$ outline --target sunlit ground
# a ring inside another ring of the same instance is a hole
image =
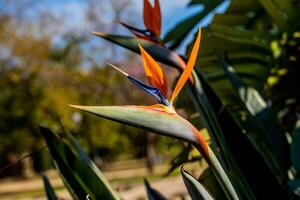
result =
[[[175,171],[170,175],[163,177],[168,170],[169,166],[166,164],[160,164],[154,167],[153,173],[150,173],[145,160],[141,159],[142,160],[131,160],[112,163],[105,166],[103,171],[105,176],[120,195],[124,200],[129,200],[146,199],[146,191],[143,182],[145,178],[150,182],[152,187],[160,191],[164,195],[170,199],[183,199],[181,198],[189,199],[188,194],[178,170]],[[7,200],[24,199],[35,199],[39,200],[46,199],[43,183],[41,177],[36,174],[27,179],[13,178],[6,178],[0,181],[0,199]],[[63,183],[56,170],[50,170],[45,173],[49,178],[53,187],[54,187],[58,197],[65,199],[72,199],[69,193],[63,184]],[[199,163],[194,163],[185,165],[185,168],[197,176],[201,173],[205,165],[199,168]]]

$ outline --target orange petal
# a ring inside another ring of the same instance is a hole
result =
[[[166,114],[173,115],[177,115],[177,114],[174,108],[172,107],[168,107],[164,105],[160,104],[153,104],[155,105],[145,106],[137,106],[143,108],[147,110],[151,110],[165,113]]]
[[[166,77],[162,69],[156,61],[139,45],[140,50],[141,52],[144,69],[148,80],[150,85],[155,87],[159,88],[162,93],[165,97],[167,97],[168,91],[168,86]]]
[[[159,36],[161,32],[161,13],[160,9],[159,0],[155,0],[154,6],[153,8],[149,1],[150,0],[144,0],[144,9],[143,11],[144,23],[147,28],[157,36]]]
[[[201,29],[199,29],[199,31],[191,53],[186,67],[184,70],[177,83],[170,99],[170,103],[172,104],[174,100],[178,95],[181,90],[191,74],[193,70],[196,61],[197,55],[198,57],[198,52],[200,44],[201,36]]]
[[[144,8],[143,13],[144,23],[147,28],[151,30],[152,26],[153,28],[152,23],[152,7],[149,1],[150,0],[144,0]]]
[[[154,24],[153,31],[155,35],[160,35],[161,31],[161,25],[162,21],[161,16],[161,12],[160,7],[159,0],[155,0],[153,12]]]

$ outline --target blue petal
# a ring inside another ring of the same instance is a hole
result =
[[[153,96],[158,100],[158,102],[167,106],[169,105],[169,103],[168,101],[161,92],[158,88],[154,87],[142,82],[135,78],[130,76],[127,76],[130,81],[144,90]]]

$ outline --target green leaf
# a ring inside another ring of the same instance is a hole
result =
[[[225,15],[228,13],[244,13],[246,16],[249,11],[256,11],[259,7],[259,2],[258,4],[257,0],[242,0],[244,1],[236,0],[231,0],[230,4],[227,9]]]
[[[169,43],[169,47],[170,49],[174,49],[178,47],[183,41],[187,36],[190,31],[198,24],[200,20],[208,14],[209,13],[205,11],[207,10],[204,10],[200,12],[195,14],[192,16],[182,21],[178,24],[176,24],[175,28],[174,28],[166,34],[166,35],[163,40],[165,44],[166,43]]]
[[[216,29],[210,29],[210,34],[223,40],[225,40],[229,42],[235,43],[239,45],[252,46],[253,46],[253,48],[261,49],[263,51],[269,51],[269,44],[264,41],[263,38],[256,38],[255,40],[255,35],[253,35],[253,38],[247,37],[242,37],[243,35],[238,36],[234,34],[227,34],[229,33],[225,31],[226,29],[221,32],[222,31],[216,31]],[[244,32],[243,30],[242,32]]]
[[[146,189],[147,195],[149,200],[166,200],[166,198],[156,190],[152,188],[151,187],[148,181],[145,178],[144,183]]]
[[[274,4],[283,11],[286,16],[287,20],[289,24],[289,29],[290,31],[294,31],[299,30],[299,29],[300,21],[299,23],[300,11],[299,13],[300,6],[299,2],[294,2],[290,0],[291,1],[274,0]]]
[[[186,163],[198,162],[204,158],[200,155],[201,156],[192,156],[190,153],[193,149],[192,145],[187,145],[189,146],[184,146],[181,152],[173,158],[172,159],[169,163],[169,167],[170,166],[166,175],[168,175],[174,171],[176,169]]]
[[[271,54],[267,43],[271,40],[271,36],[260,31],[251,31],[218,24],[214,24],[209,27],[207,31],[204,31],[204,38],[202,44],[202,48],[200,52],[200,55],[197,60],[197,66],[201,71],[201,72],[212,84],[213,88],[226,104],[235,105],[238,97],[219,64],[216,54],[222,54],[226,51],[233,58],[234,68],[239,76],[249,85],[257,89],[262,89],[265,81],[270,72],[271,58]]]
[[[190,95],[200,116],[200,117],[208,130],[208,132],[212,141],[212,146],[216,149],[218,153],[216,154],[221,162],[227,173],[232,172],[240,178],[232,180],[232,177],[229,177],[231,181],[240,194],[246,195],[248,199],[254,197],[250,190],[248,185],[243,177],[241,172],[227,145],[226,140],[224,133],[225,133],[219,123],[218,118],[218,112],[215,112],[208,97],[205,92],[202,86],[202,81],[204,80],[199,81],[200,74],[194,73],[195,84],[191,86],[191,93]]]
[[[65,139],[66,141],[62,138],[60,138],[50,130],[47,128],[40,126],[40,131],[46,142],[57,167],[60,171],[67,188],[69,189],[71,194],[77,199],[85,199],[89,195],[90,199],[100,199],[115,200],[119,199],[108,183],[105,179],[103,175],[95,165],[88,157],[77,143],[74,138]],[[67,138],[72,136],[66,136]]]
[[[251,87],[249,87],[239,79],[239,78],[235,73],[233,67],[228,64],[224,57],[220,57],[220,61],[223,66],[225,72],[233,85],[245,107],[245,108],[253,118],[253,122],[256,126],[256,135],[248,135],[253,144],[264,157],[268,163],[271,169],[279,176],[283,179],[287,178],[286,177],[286,171],[288,170],[290,161],[287,159],[288,151],[288,144],[284,135],[280,128],[272,119],[268,111],[267,104],[261,96],[258,91]]]
[[[123,123],[140,128],[146,129],[153,132],[167,136],[177,138],[197,145],[198,141],[193,131],[190,123],[178,115],[176,114],[171,114],[156,110],[152,109],[145,108],[145,106],[71,106],[80,109],[104,118]]]
[[[206,168],[201,174],[198,180],[200,183],[204,185],[212,196],[216,199],[227,199],[226,195],[225,194],[220,186],[211,169],[212,168]]]
[[[259,64],[263,65],[258,67],[270,70],[265,66],[268,66],[271,61],[271,56],[272,55],[259,52],[250,51],[244,50],[246,51],[233,51],[227,52],[228,58],[229,56],[232,64],[237,64],[247,63],[247,66],[251,65],[252,64]],[[197,59],[197,63],[200,68],[202,68],[202,66],[208,66],[206,69],[210,68],[210,71],[213,72],[215,71],[219,64],[219,60],[217,56],[215,54],[213,55],[199,56]],[[236,68],[237,73],[254,74],[254,70],[250,67],[245,67],[240,70],[240,66],[239,68]],[[255,67],[255,71],[258,70]],[[256,75],[260,77],[260,74]]]
[[[290,32],[294,31],[299,29],[300,24],[299,19],[300,15],[299,10],[300,8],[299,3],[294,2],[290,0],[286,1],[278,0],[259,0],[260,3],[264,8],[269,15],[280,28]]]
[[[227,76],[231,82],[238,93],[241,99],[245,104],[250,113],[254,116],[258,114],[267,108],[267,105],[263,98],[262,98],[258,92],[258,91],[253,88],[249,87],[247,87],[245,83],[242,82],[236,74],[234,68],[231,66],[226,62],[224,57],[220,57],[220,62],[222,65]]]
[[[293,199],[299,199],[300,197],[300,179],[296,179],[292,180],[288,182],[288,186],[290,187],[293,192],[294,196],[295,194],[294,198],[290,198]]]
[[[224,1],[222,0],[223,1],[217,0],[191,0],[188,5],[190,6],[192,5],[201,4],[207,7],[214,7],[220,3]]]
[[[210,147],[208,145],[209,156],[212,168],[212,172],[213,171],[215,176],[226,195],[229,199],[235,199],[235,200],[239,199],[239,197],[233,185],[233,184],[228,177],[228,176],[223,167]]]
[[[179,23],[175,25],[175,27],[168,32],[163,39],[164,43],[169,43],[169,47],[170,49],[174,49],[178,47],[183,41],[187,36],[189,32],[191,32],[196,25],[204,18],[209,15],[210,12],[216,7],[224,1],[220,0],[214,0],[212,1],[207,1],[204,8],[199,12],[183,20]]]
[[[221,185],[228,195],[234,199],[239,199],[231,183],[221,165],[215,155],[208,145],[205,147],[202,146],[198,140],[194,131],[194,127],[186,120],[176,114],[172,114],[161,111],[162,110],[149,109],[149,107],[141,106],[72,106],[74,107],[88,112],[104,118],[134,126],[152,131],[152,132],[171,137],[173,137],[192,143],[205,157],[207,161],[214,169],[217,178]],[[202,148],[207,148],[207,153],[206,151]]]
[[[58,199],[53,188],[50,183],[48,177],[43,173],[41,173],[41,175],[43,179],[44,184],[44,188],[46,192],[47,199],[50,200],[58,200]]]
[[[270,198],[275,199],[278,197],[282,199],[286,198],[285,192],[279,182],[277,177],[273,174],[263,157],[257,151],[249,140],[248,135],[256,132],[252,129],[254,124],[245,126],[238,118],[240,117],[238,111],[230,109],[224,105],[220,98],[211,87],[206,79],[199,74],[198,74],[205,93],[218,119],[218,121],[226,137],[224,137],[229,150],[229,154],[236,160],[236,163],[241,172],[232,171],[242,182],[243,185],[238,185],[238,190],[242,196],[242,198],[249,199],[253,199],[253,195],[260,199],[266,199]],[[265,187],[266,184],[270,187]],[[246,183],[243,181],[246,180]]]
[[[264,8],[270,16],[279,27],[283,29],[288,28],[288,21],[286,13],[279,8],[278,5],[275,4],[273,0],[259,0],[260,3]]]
[[[165,47],[162,46],[144,39],[140,39],[132,37],[115,35],[103,33],[95,32],[95,35],[112,42],[116,44],[126,48],[136,53],[140,54],[140,50],[138,46],[139,43],[155,60],[171,66],[182,70],[185,68],[185,64],[183,60],[174,52]]]
[[[268,33],[260,31],[252,30],[245,30],[226,25],[215,23],[214,23],[209,26],[209,29],[211,32],[219,34],[225,37],[228,36],[232,37],[237,38],[252,40],[252,42],[256,43],[257,46],[261,46],[264,48],[269,49],[268,43],[270,43],[273,38],[273,36]]]
[[[300,141],[300,121],[298,121],[292,135],[291,153],[291,157],[293,166],[294,166],[298,174],[300,174]]]
[[[234,29],[232,30],[227,27],[223,31],[219,31],[225,26],[214,26],[213,29],[207,28],[202,30],[202,36],[201,49],[199,52],[199,56],[197,60],[197,65],[199,60],[206,59],[207,56],[215,56],[219,54],[223,54],[225,52],[232,53],[251,52],[263,54],[267,56],[272,56],[271,51],[268,43],[266,42],[270,39],[268,37],[260,38],[261,33],[256,31],[257,32],[240,31]],[[193,42],[189,44],[187,55],[190,52]],[[200,66],[205,70],[209,70],[209,68],[205,66]],[[234,33],[232,33],[236,31],[241,34],[240,36]],[[256,35],[252,35],[254,32]],[[247,36],[251,35],[253,36]]]
[[[215,15],[213,20],[213,24],[225,24],[229,26],[234,26],[247,23],[247,22],[251,20],[251,16],[247,15],[244,13],[237,13],[229,14],[231,13],[227,13],[225,14],[217,14]]]
[[[193,177],[189,173],[185,171],[183,167],[181,169],[181,173],[185,184],[192,199],[193,200],[212,200],[214,199],[204,186],[200,183]]]
[[[256,16],[260,14],[257,13],[260,13],[262,9],[259,3],[255,0],[242,0],[244,1],[236,0],[231,0],[229,5],[225,13],[223,14],[216,14],[213,19],[212,24],[221,24],[231,26],[248,26],[254,23],[256,19]]]

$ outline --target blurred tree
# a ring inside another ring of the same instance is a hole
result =
[[[29,0],[21,3],[14,1],[0,0],[0,124],[0,168],[8,163],[14,162],[25,153],[35,151],[44,145],[36,129],[38,124],[44,124],[57,132],[67,131],[77,135],[85,148],[91,153],[92,157],[97,157],[99,153],[109,159],[113,159],[117,156],[122,157],[128,157],[146,155],[145,143],[141,145],[140,141],[146,141],[146,135],[135,133],[140,130],[129,128],[125,129],[122,125],[101,120],[78,112],[68,107],[67,104],[100,105],[128,104],[128,102],[139,103],[154,103],[141,91],[137,90],[133,93],[134,86],[118,73],[99,66],[99,58],[115,56],[107,54],[108,48],[99,47],[99,42],[95,43],[92,36],[82,31],[74,31],[74,29],[63,29],[67,19],[61,18],[50,9],[46,9],[48,1],[41,3]],[[91,0],[82,3],[88,7],[83,15],[89,31],[99,27],[109,27],[108,23],[99,19],[99,13],[103,14],[103,7],[99,6],[99,2]],[[44,166],[43,162],[48,163],[47,159],[43,158],[47,154],[46,150],[32,156],[34,169],[40,171]],[[110,5],[112,10],[115,14],[115,19],[119,20],[126,5],[131,2],[129,0],[122,3],[113,0]],[[17,174],[21,175],[24,171],[22,163],[17,166],[9,169],[0,175]],[[120,62],[129,65],[136,65],[133,54],[123,54]],[[142,68],[133,70],[142,71]],[[136,147],[137,143],[141,147]]]

